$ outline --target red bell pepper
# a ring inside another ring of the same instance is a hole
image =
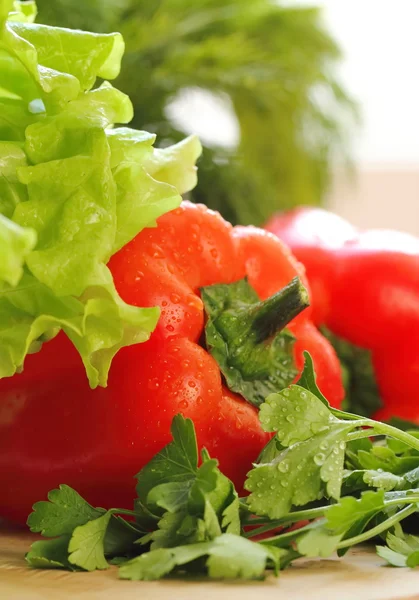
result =
[[[277,235],[290,246],[296,257],[305,265],[312,292],[313,319],[318,326],[325,325],[336,336],[370,352],[375,379],[383,406],[374,416],[383,421],[395,416],[419,424],[419,352],[417,348],[419,341],[419,239],[406,233],[386,230],[360,231],[339,216],[324,210],[301,207],[287,213],[275,215],[265,228]]]
[[[231,349],[235,367],[229,366],[248,385],[269,383],[271,377],[284,376],[289,384],[303,367],[303,351],[308,350],[313,358],[321,390],[335,407],[339,407],[343,394],[339,363],[331,346],[310,321],[310,308],[292,319],[287,326],[295,339],[284,333],[277,348],[271,338],[274,328],[282,327],[305,306],[289,307],[287,303],[295,286],[276,294],[297,275],[305,282],[303,269],[283,243],[270,234],[252,227],[233,227],[217,214],[203,207],[184,202],[181,207],[161,217],[156,228],[145,229],[115,255],[109,263],[119,293],[124,300],[132,305],[161,307],[161,318],[149,341],[121,349],[113,361],[107,388],[90,389],[79,356],[63,333],[45,344],[41,351],[26,358],[24,373],[0,381],[0,515],[19,521],[25,520],[34,502],[43,498],[49,490],[64,482],[75,488],[93,505],[129,507],[134,496],[134,476],[170,439],[170,425],[175,414],[181,412],[194,421],[200,446],[206,446],[211,455],[219,459],[222,471],[240,487],[248,470],[268,438],[260,427],[256,408],[228,388],[222,378],[219,365],[203,344],[205,313],[200,291],[213,303],[217,294],[228,295],[230,288],[209,286],[247,280],[264,302],[239,307],[232,302],[217,322],[210,310],[219,332],[232,328]],[[256,359],[259,350],[269,352],[275,372],[271,375]],[[276,349],[286,355],[281,368],[276,363]],[[255,322],[263,333],[259,340],[251,336]],[[250,354],[247,363],[241,362],[241,348]],[[284,306],[288,314],[280,316]]]

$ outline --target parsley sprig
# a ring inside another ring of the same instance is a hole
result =
[[[326,557],[336,552],[342,557],[351,546],[380,539],[387,544],[377,546],[378,555],[392,565],[414,567],[419,565],[419,538],[403,530],[400,523],[419,511],[419,437],[417,432],[406,432],[389,425],[331,408],[317,387],[311,359],[307,353],[304,371],[298,383],[268,396],[260,408],[260,422],[265,430],[274,434],[248,475],[245,486],[250,495],[240,499],[231,481],[222,474],[217,463],[204,448],[199,455],[193,422],[177,414],[172,423],[172,441],[137,474],[137,497],[132,511],[117,508],[109,510],[90,506],[76,491],[64,485],[48,494],[48,501],[37,502],[28,520],[29,528],[49,539],[35,542],[25,557],[31,567],[92,571],[118,565],[121,579],[144,580],[158,579],[174,572],[186,575],[204,573],[213,578],[261,579],[269,569],[276,573],[301,557]]]

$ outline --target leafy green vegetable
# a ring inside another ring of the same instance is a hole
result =
[[[141,470],[137,476],[137,482],[136,491],[139,498],[148,502],[148,498],[152,489],[160,484],[168,485],[173,483],[178,484],[183,484],[194,481],[198,470],[198,452],[197,445],[193,423],[190,419],[184,419],[180,414],[174,417],[171,428],[173,440],[160,452]]]
[[[65,535],[53,539],[34,542],[31,547],[30,551],[26,554],[25,559],[30,566],[34,568],[57,569],[63,569],[72,570],[77,568],[68,561],[68,545],[70,540],[70,536]]]
[[[364,474],[364,480],[369,486],[381,489],[385,491],[390,491],[394,489],[400,489],[403,485],[403,479],[391,473],[381,471],[367,470]]]
[[[293,385],[278,394],[268,396],[260,409],[260,421],[265,431],[277,431],[277,439],[285,446],[290,446],[297,442],[301,442],[311,438],[313,434],[317,434],[327,430],[334,419],[327,407],[322,404],[315,396],[298,385]]]
[[[327,557],[334,553],[342,537],[342,534],[333,535],[324,528],[322,527],[317,527],[312,529],[298,539],[296,544],[298,551],[300,554],[309,558],[320,557],[326,558]]]
[[[359,450],[355,456],[360,467],[369,470],[379,470],[393,473],[397,475],[402,474],[417,468],[419,465],[419,456],[403,455],[398,456],[390,447],[377,445],[369,451]]]
[[[322,401],[325,406],[329,406],[329,403],[320,390],[317,385],[316,380],[313,361],[310,354],[306,350],[303,354],[304,358],[304,365],[303,370],[297,383],[301,387],[307,390],[313,394]]]
[[[371,518],[384,509],[385,503],[384,492],[380,490],[376,492],[368,491],[364,492],[359,499],[348,497],[341,498],[339,503],[331,506],[327,512],[326,521],[327,528],[336,533],[342,533],[350,532],[355,535],[354,531],[355,527],[358,534],[363,530],[366,525]]]
[[[231,502],[227,502],[227,506],[222,513],[222,517],[221,526],[223,531],[234,534],[239,535],[241,531],[240,512],[240,502],[236,491],[232,488],[230,498]]]
[[[210,285],[201,289],[201,295],[208,318],[205,328],[206,345],[218,364],[227,382],[229,389],[242,395],[247,401],[258,406],[264,401],[268,394],[282,388],[293,380],[296,374],[292,349],[294,338],[284,327],[309,304],[307,292],[296,277],[290,284],[268,299],[260,301],[255,291],[245,279],[229,284]]]
[[[158,520],[157,529],[140,540],[142,544],[151,542],[151,549],[173,546],[212,539],[223,532],[240,534],[239,503],[237,495],[231,482],[219,471],[216,460],[210,458],[205,450],[202,451],[202,464],[198,468],[198,454],[196,437],[192,421],[177,415],[173,420],[171,429],[173,440],[144,467],[137,476],[137,493],[136,510],[140,513],[137,519],[139,523],[151,525],[150,516]]]
[[[179,415],[174,418],[172,426],[173,441],[160,452],[138,475],[137,491],[146,501],[139,501],[140,512],[130,513],[136,516],[138,522],[133,525],[114,515],[121,512],[118,508],[107,511],[91,507],[76,491],[64,485],[48,494],[48,502],[39,502],[34,505],[34,512],[28,517],[28,524],[33,531],[49,537],[62,536],[47,542],[36,542],[26,558],[33,567],[70,568],[76,567],[88,571],[108,568],[110,558],[139,553],[137,549],[150,544],[153,555],[161,549],[202,542],[209,542],[225,535],[240,539],[239,500],[232,484],[217,468],[217,463],[202,450],[202,465],[198,466],[197,442],[192,422]],[[145,510],[149,515],[154,513],[157,521],[155,530],[141,536],[141,520]],[[214,557],[208,566],[216,564],[216,558],[222,552],[221,545],[208,546],[209,551],[201,552]],[[257,555],[271,556],[268,550],[252,550]]]
[[[251,492],[248,500],[250,508],[258,514],[265,514],[275,520],[287,514],[292,506],[301,506],[327,495],[339,500],[343,472],[345,447],[347,434],[357,425],[336,419],[318,398],[308,391],[295,385],[285,389],[280,394],[271,394],[261,408],[261,423],[266,431],[277,431],[277,439],[286,448],[270,463],[258,465],[249,473],[245,488]]]
[[[153,580],[171,574],[205,574],[214,578],[263,578],[266,570],[284,568],[301,557],[327,557],[334,553],[343,556],[350,547],[386,535],[387,546],[379,546],[377,552],[392,565],[413,567],[419,565],[419,540],[414,536],[403,533],[400,523],[419,512],[418,467],[408,470],[402,459],[418,460],[419,438],[389,425],[330,408],[318,394],[311,359],[307,354],[305,372],[299,383],[308,386],[292,385],[277,393],[270,395],[260,409],[261,426],[266,430],[276,432],[249,474],[245,486],[251,493],[247,498],[239,499],[233,485],[220,471],[216,460],[211,458],[204,448],[199,454],[193,422],[178,414],[172,421],[172,441],[150,461],[137,476],[137,498],[134,511],[94,508],[67,485],[49,493],[48,502],[37,502],[28,520],[29,528],[53,539],[34,543],[25,560],[33,567],[91,571],[117,564],[122,579]],[[358,468],[357,461],[367,461],[387,460],[401,472]],[[136,519],[129,522],[123,519],[124,514]]]
[[[197,177],[195,163],[200,153],[200,144],[196,136],[191,136],[173,146],[161,150],[152,148],[155,136],[141,131],[121,127],[107,130],[107,139],[111,149],[111,167],[117,188],[116,205],[117,220],[115,241],[112,252],[116,252],[145,227],[154,226],[157,218],[179,204],[179,195],[188,191],[196,185]]]
[[[10,218],[17,204],[27,199],[26,187],[18,181],[17,169],[27,165],[26,155],[20,145],[14,142],[0,141],[0,213],[5,217]],[[2,129],[2,119],[3,113],[0,117],[0,133],[1,137],[6,137],[5,133]],[[11,284],[15,284],[12,280]]]
[[[332,409],[326,404],[317,389],[311,360],[307,356],[303,375],[300,379],[307,387],[313,389],[314,393],[297,385],[293,385],[279,393],[270,395],[260,409],[261,426],[267,431],[276,432],[277,447],[273,449],[272,440],[261,454],[261,460],[249,474],[245,486],[251,493],[248,499],[250,510],[260,515],[266,515],[271,519],[283,519],[293,506],[302,506],[320,499],[325,496],[336,500],[340,499],[344,475],[346,488],[363,489],[359,474],[344,471],[345,450],[347,442],[351,444],[351,462],[359,462],[368,473],[362,473],[362,483],[371,484],[384,489],[392,489],[400,484],[399,480],[389,485],[389,477],[382,472],[374,473],[373,469],[377,468],[375,462],[382,460],[384,456],[391,455],[399,466],[403,465],[405,473],[417,456],[397,456],[390,448],[366,445],[369,451],[363,449],[364,444],[360,445],[360,440],[366,436],[384,434],[393,435],[397,441],[406,443],[406,447],[417,449],[415,438],[384,424]],[[362,431],[361,427],[370,427],[369,432]],[[360,449],[354,454],[356,441]],[[410,473],[412,480],[416,477]]]
[[[38,62],[45,68],[69,74],[77,79],[82,90],[90,90],[94,85],[97,77],[104,79],[114,79],[120,73],[120,64],[124,51],[124,42],[121,34],[115,33],[99,35],[85,31],[56,27],[51,27],[39,24],[32,26],[26,22],[19,21],[11,24],[11,28],[14,33],[26,40],[36,48]]]
[[[116,516],[114,511],[111,510],[112,515],[109,521],[105,537],[103,541],[105,555],[114,557],[123,554],[135,554],[135,545],[138,541],[139,535],[144,533],[137,525],[124,519],[120,516]]]
[[[320,556],[328,556],[336,550],[339,556],[343,556],[353,544],[372,539],[383,531],[389,530],[393,524],[396,528],[399,519],[403,518],[403,511],[394,513],[394,506],[399,502],[414,502],[419,498],[417,490],[415,499],[413,490],[405,495],[392,496],[381,491],[376,492],[368,491],[363,493],[360,498],[348,497],[342,498],[339,503],[329,506],[325,512],[326,519],[312,522],[308,527],[302,529],[303,535],[299,537],[297,532],[297,546],[299,553],[309,557]],[[411,513],[417,509],[412,503],[404,509],[406,515]],[[378,524],[365,532],[369,524],[379,517]],[[307,528],[309,532],[304,533]]]
[[[114,79],[119,73],[124,43],[119,33],[99,34],[34,24],[35,4],[0,0],[0,71],[2,83],[0,90],[0,311],[0,377],[11,376],[22,369],[27,354],[38,350],[62,328],[80,353],[91,387],[105,386],[111,361],[120,348],[148,340],[160,314],[158,308],[141,308],[128,305],[120,298],[106,264],[112,255],[144,228],[154,226],[158,217],[179,205],[182,194],[196,184],[195,162],[200,153],[200,143],[193,136],[165,150],[153,150],[154,135],[114,125],[131,121],[134,112],[129,98],[106,81],[96,87],[97,78]]]
[[[211,578],[224,579],[242,578],[251,579],[263,579],[266,567],[272,566],[275,570],[279,569],[279,561],[280,555],[277,549],[268,546],[255,543],[235,535],[226,533],[209,542],[175,547],[177,548],[155,550],[141,555],[122,565],[119,572],[121,579],[142,580],[151,580],[158,579],[168,574],[176,567],[182,566],[204,556],[208,556],[206,567]]]
[[[52,537],[70,534],[75,528],[88,522],[96,519],[104,515],[106,510],[94,508],[90,505],[74,490],[66,485],[61,485],[58,489],[54,489],[48,493],[48,501],[41,501],[36,503],[33,507],[33,511],[28,518],[28,525],[31,531],[41,533],[43,536]]]
[[[395,535],[389,532],[386,537],[387,546],[377,546],[377,552],[379,556],[387,561],[390,565],[398,567],[409,567],[413,568],[419,566],[419,539],[417,536],[407,535],[400,531],[399,535]]]
[[[108,565],[105,554],[113,556],[131,550],[135,542],[141,534],[141,530],[112,513],[120,511],[106,511],[101,508],[95,508],[90,505],[74,490],[66,485],[62,485],[57,489],[50,491],[48,495],[48,501],[37,502],[28,518],[27,523],[32,532],[40,532],[43,536],[55,538],[47,541],[35,542],[26,557],[27,562],[32,566],[43,568],[81,568],[85,570],[106,569]]]
[[[36,244],[36,234],[32,229],[21,227],[7,218],[0,214],[0,280],[7,283],[12,286],[16,286],[21,278],[23,273],[23,266],[26,258]]]
[[[343,481],[343,494],[345,494],[347,489],[351,492],[355,490],[365,490],[372,487],[372,488],[381,489],[384,491],[390,491],[394,489],[401,489],[405,486],[405,482],[404,478],[387,471],[370,469],[372,470],[363,470],[345,471]]]
[[[91,520],[84,525],[76,528],[73,532],[68,546],[69,558],[69,562],[83,568],[88,571],[92,571],[98,569],[107,569],[109,566],[104,554],[104,542],[108,526],[111,516],[111,512],[105,512],[101,517]]]

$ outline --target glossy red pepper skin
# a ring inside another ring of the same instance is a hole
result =
[[[160,218],[158,227],[145,230],[111,259],[110,264],[118,291],[126,302],[141,306],[161,306],[161,318],[149,341],[120,350],[112,364],[107,388],[90,389],[80,360],[67,338],[61,334],[45,345],[39,353],[28,356],[23,374],[0,381],[0,515],[24,523],[34,502],[45,498],[48,491],[61,483],[71,485],[95,506],[131,507],[135,492],[134,476],[170,439],[170,426],[173,416],[179,412],[194,420],[199,444],[220,460],[221,469],[241,488],[247,472],[269,438],[260,428],[256,409],[224,386],[218,365],[200,344],[204,326],[204,312],[198,289],[209,284],[234,282],[246,275],[262,299],[268,297],[286,284],[297,274],[305,277],[302,268],[279,239],[256,228],[232,227],[217,214],[203,207],[184,202],[180,208]],[[294,348],[298,368],[302,368],[302,353],[307,348],[312,354],[322,391],[336,407],[343,397],[339,364],[332,348],[310,321],[310,311],[306,310],[288,325],[297,338]]]
[[[419,239],[409,234],[386,230],[359,231],[342,218],[324,210],[301,207],[287,213],[274,216],[265,228],[274,233],[290,246],[296,257],[305,265],[312,292],[313,318],[317,325],[325,324],[333,333],[358,346],[371,350],[375,376],[384,406],[374,417],[383,420],[396,416],[419,424]]]

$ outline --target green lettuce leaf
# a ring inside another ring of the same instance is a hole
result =
[[[25,258],[34,246],[36,242],[36,233],[31,229],[21,227],[0,214],[0,279],[12,285],[17,285],[23,273],[23,266]]]
[[[187,192],[197,184],[197,177],[195,163],[201,153],[201,145],[196,136],[190,136],[180,143],[165,149],[154,149],[152,145],[155,139],[154,135],[124,127],[120,127],[105,131],[111,150],[111,167],[117,190],[116,203],[116,213],[117,219],[115,240],[113,253],[121,248],[145,227],[155,226],[157,217],[178,206],[179,193]],[[158,168],[160,162],[162,169]]]
[[[2,12],[0,7],[0,16],[3,14],[7,16],[10,21],[16,21],[32,23],[34,22],[37,12],[36,4],[34,0],[26,0],[25,2],[21,2],[14,0],[8,0],[2,4],[8,9]]]
[[[69,74],[77,78],[83,91],[91,89],[95,83],[97,77],[104,79],[113,79],[118,76],[122,57],[125,47],[121,34],[117,33],[104,34],[98,35],[94,33],[36,24],[32,25],[22,22],[15,22],[10,25],[13,32],[30,43],[36,48],[38,61],[44,67]]]
[[[201,151],[198,139],[191,137],[172,147],[159,150],[153,149],[154,135],[115,125],[128,123],[133,117],[132,105],[128,97],[106,81],[94,88],[97,78],[110,79],[118,76],[124,44],[120,33],[98,34],[33,24],[36,11],[35,4],[0,0],[0,377],[11,376],[22,369],[27,354],[38,350],[62,328],[80,353],[91,387],[105,386],[112,358],[120,348],[147,340],[156,326],[159,309],[128,306],[119,296],[107,265],[110,257],[146,227],[156,226],[156,218],[180,205],[181,195],[196,184],[195,162]]]

